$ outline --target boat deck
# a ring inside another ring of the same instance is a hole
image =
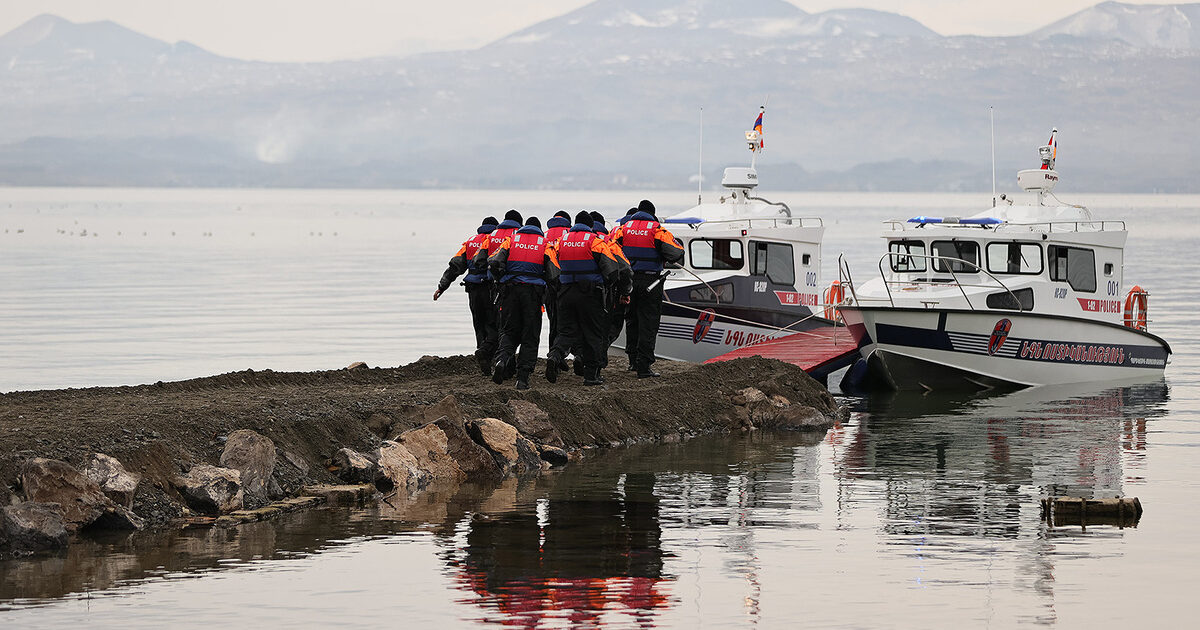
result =
[[[844,327],[824,326],[810,330],[739,348],[705,361],[710,363],[754,356],[777,359],[800,367],[823,384],[830,373],[853,364],[859,357],[857,345],[848,330]]]

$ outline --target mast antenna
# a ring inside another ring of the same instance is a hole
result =
[[[699,156],[698,173],[697,182],[698,180],[698,205],[702,205],[703,175],[703,134],[704,130],[703,115],[703,108],[701,105],[700,110]]]
[[[992,207],[995,208],[997,200],[996,193],[996,167],[995,150],[994,127],[994,106],[989,106],[991,145],[992,173]]]

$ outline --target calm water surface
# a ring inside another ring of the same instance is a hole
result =
[[[848,421],[818,439],[794,435],[723,437],[597,453],[557,474],[497,488],[437,488],[399,504],[364,510],[323,509],[233,530],[191,530],[83,542],[54,557],[0,563],[0,622],[6,627],[290,624],[303,627],[350,621],[374,625],[685,627],[1011,627],[1019,625],[1118,627],[1154,620],[1165,627],[1190,625],[1200,551],[1192,530],[1200,511],[1200,362],[1191,336],[1199,323],[1198,197],[1059,196],[1130,224],[1125,277],[1151,291],[1151,330],[1171,341],[1175,354],[1164,381],[1121,387],[1042,388],[993,397],[880,396],[842,399],[853,410]],[[0,190],[0,391],[153,382],[245,369],[334,369],[358,360],[392,366],[426,355],[467,352],[471,343],[464,296],[455,290],[435,304],[429,298],[446,260],[482,217],[514,207],[546,217],[556,209],[588,207],[615,217],[641,196],[618,193],[511,192]],[[826,220],[825,283],[841,250],[862,274],[879,258],[879,220],[979,206],[980,196],[764,194]],[[1038,499],[1051,494],[1140,497],[1147,512],[1136,528],[1049,526],[1040,519]],[[660,208],[684,209],[695,193],[652,195]]]

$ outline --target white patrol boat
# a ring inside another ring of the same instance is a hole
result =
[[[834,323],[818,315],[824,315],[822,295],[819,287],[821,248],[824,226],[820,218],[794,216],[788,205],[756,196],[757,181],[756,160],[762,148],[761,113],[755,129],[744,134],[753,156],[750,167],[726,167],[722,183],[725,190],[717,201],[703,203],[661,221],[681,242],[685,252],[683,268],[666,269],[661,321],[656,344],[656,356],[670,359],[702,362],[741,347]],[[624,347],[623,335],[614,345]]]
[[[1037,196],[1032,205],[1011,205],[1011,201],[969,218],[922,216],[890,223],[884,234],[888,251],[878,260],[878,277],[857,286],[848,267],[839,260],[839,275],[848,292],[839,308],[866,361],[866,381],[896,388],[1015,387],[1160,377],[1172,353],[1167,342],[1147,331],[1147,292],[1136,286],[1124,289],[1123,266],[1127,230],[1123,221],[1095,221],[1083,206],[1046,204],[1057,182],[1055,129],[1048,144],[1039,148],[1042,167],[1018,172],[1018,185]]]

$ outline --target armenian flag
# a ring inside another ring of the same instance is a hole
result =
[[[753,127],[754,131],[759,134],[759,148],[762,149],[764,145],[762,137],[763,116],[766,110],[760,112],[755,122]]]

